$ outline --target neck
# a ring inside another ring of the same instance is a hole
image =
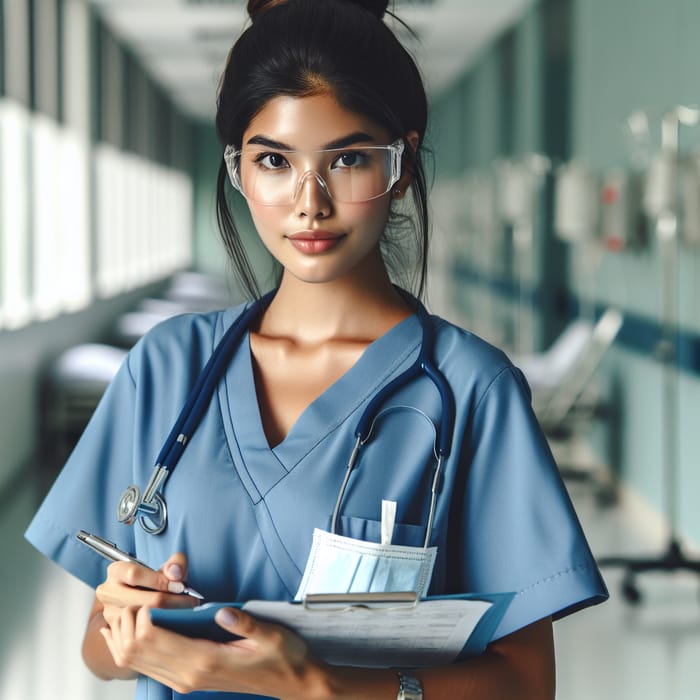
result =
[[[260,334],[289,337],[303,343],[316,344],[329,340],[344,338],[375,340],[413,312],[391,283],[385,269],[384,274],[372,276],[363,280],[343,279],[320,283],[303,282],[289,275],[284,275],[278,291],[264,315],[260,325]]]

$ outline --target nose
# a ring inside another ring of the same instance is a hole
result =
[[[303,174],[298,182],[295,200],[295,208],[297,215],[307,217],[311,219],[325,218],[330,215],[331,209],[331,200],[330,195],[326,186],[319,174],[311,170]]]

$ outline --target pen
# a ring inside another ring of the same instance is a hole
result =
[[[90,547],[99,554],[110,561],[124,561],[134,563],[153,571],[154,569],[131,555],[119,549],[113,544],[97,536],[81,530],[76,535],[78,540]],[[185,586],[182,593],[189,595],[200,600],[204,600],[203,596],[189,586]]]

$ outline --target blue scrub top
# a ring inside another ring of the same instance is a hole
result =
[[[75,539],[80,528],[105,537],[157,569],[175,551],[188,554],[190,584],[209,600],[292,599],[301,580],[315,527],[327,529],[363,409],[376,392],[407,368],[418,354],[422,333],[417,317],[410,316],[370,345],[354,366],[305,410],[282,443],[271,449],[266,440],[257,403],[248,335],[240,343],[201,423],[164,488],[170,518],[165,532],[155,537],[116,521],[117,502],[127,484],[146,485],[159,451],[200,372],[227,328],[243,310],[243,306],[219,312],[182,315],[158,325],[133,348],[102,400],[82,438],[26,532],[27,539],[44,554],[94,588],[104,580],[107,562]],[[557,618],[606,599],[608,594],[549,449],[530,406],[530,393],[522,374],[503,353],[472,334],[434,316],[436,361],[456,396],[456,424],[452,452],[444,466],[444,482],[438,501],[431,544],[439,549],[429,594],[516,591],[516,595],[496,633],[496,639],[549,615]],[[429,503],[435,429],[440,417],[440,397],[430,379],[421,376],[393,396],[382,409],[344,497],[340,534],[379,542],[382,498],[398,502],[394,544],[422,545]],[[150,679],[141,678],[136,698],[169,699],[180,695]],[[205,693],[203,697],[247,698],[251,695]]]

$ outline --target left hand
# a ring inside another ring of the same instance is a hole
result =
[[[300,637],[282,626],[261,621],[240,610],[222,609],[217,614],[216,620],[221,627],[244,638],[225,643],[189,638],[155,626],[151,622],[148,607],[134,608],[123,608],[118,617],[111,620],[109,627],[100,630],[118,667],[127,667],[152,678],[182,694],[202,690],[259,694],[292,700],[307,700],[324,695],[326,682],[323,665],[311,656],[306,644]]]

